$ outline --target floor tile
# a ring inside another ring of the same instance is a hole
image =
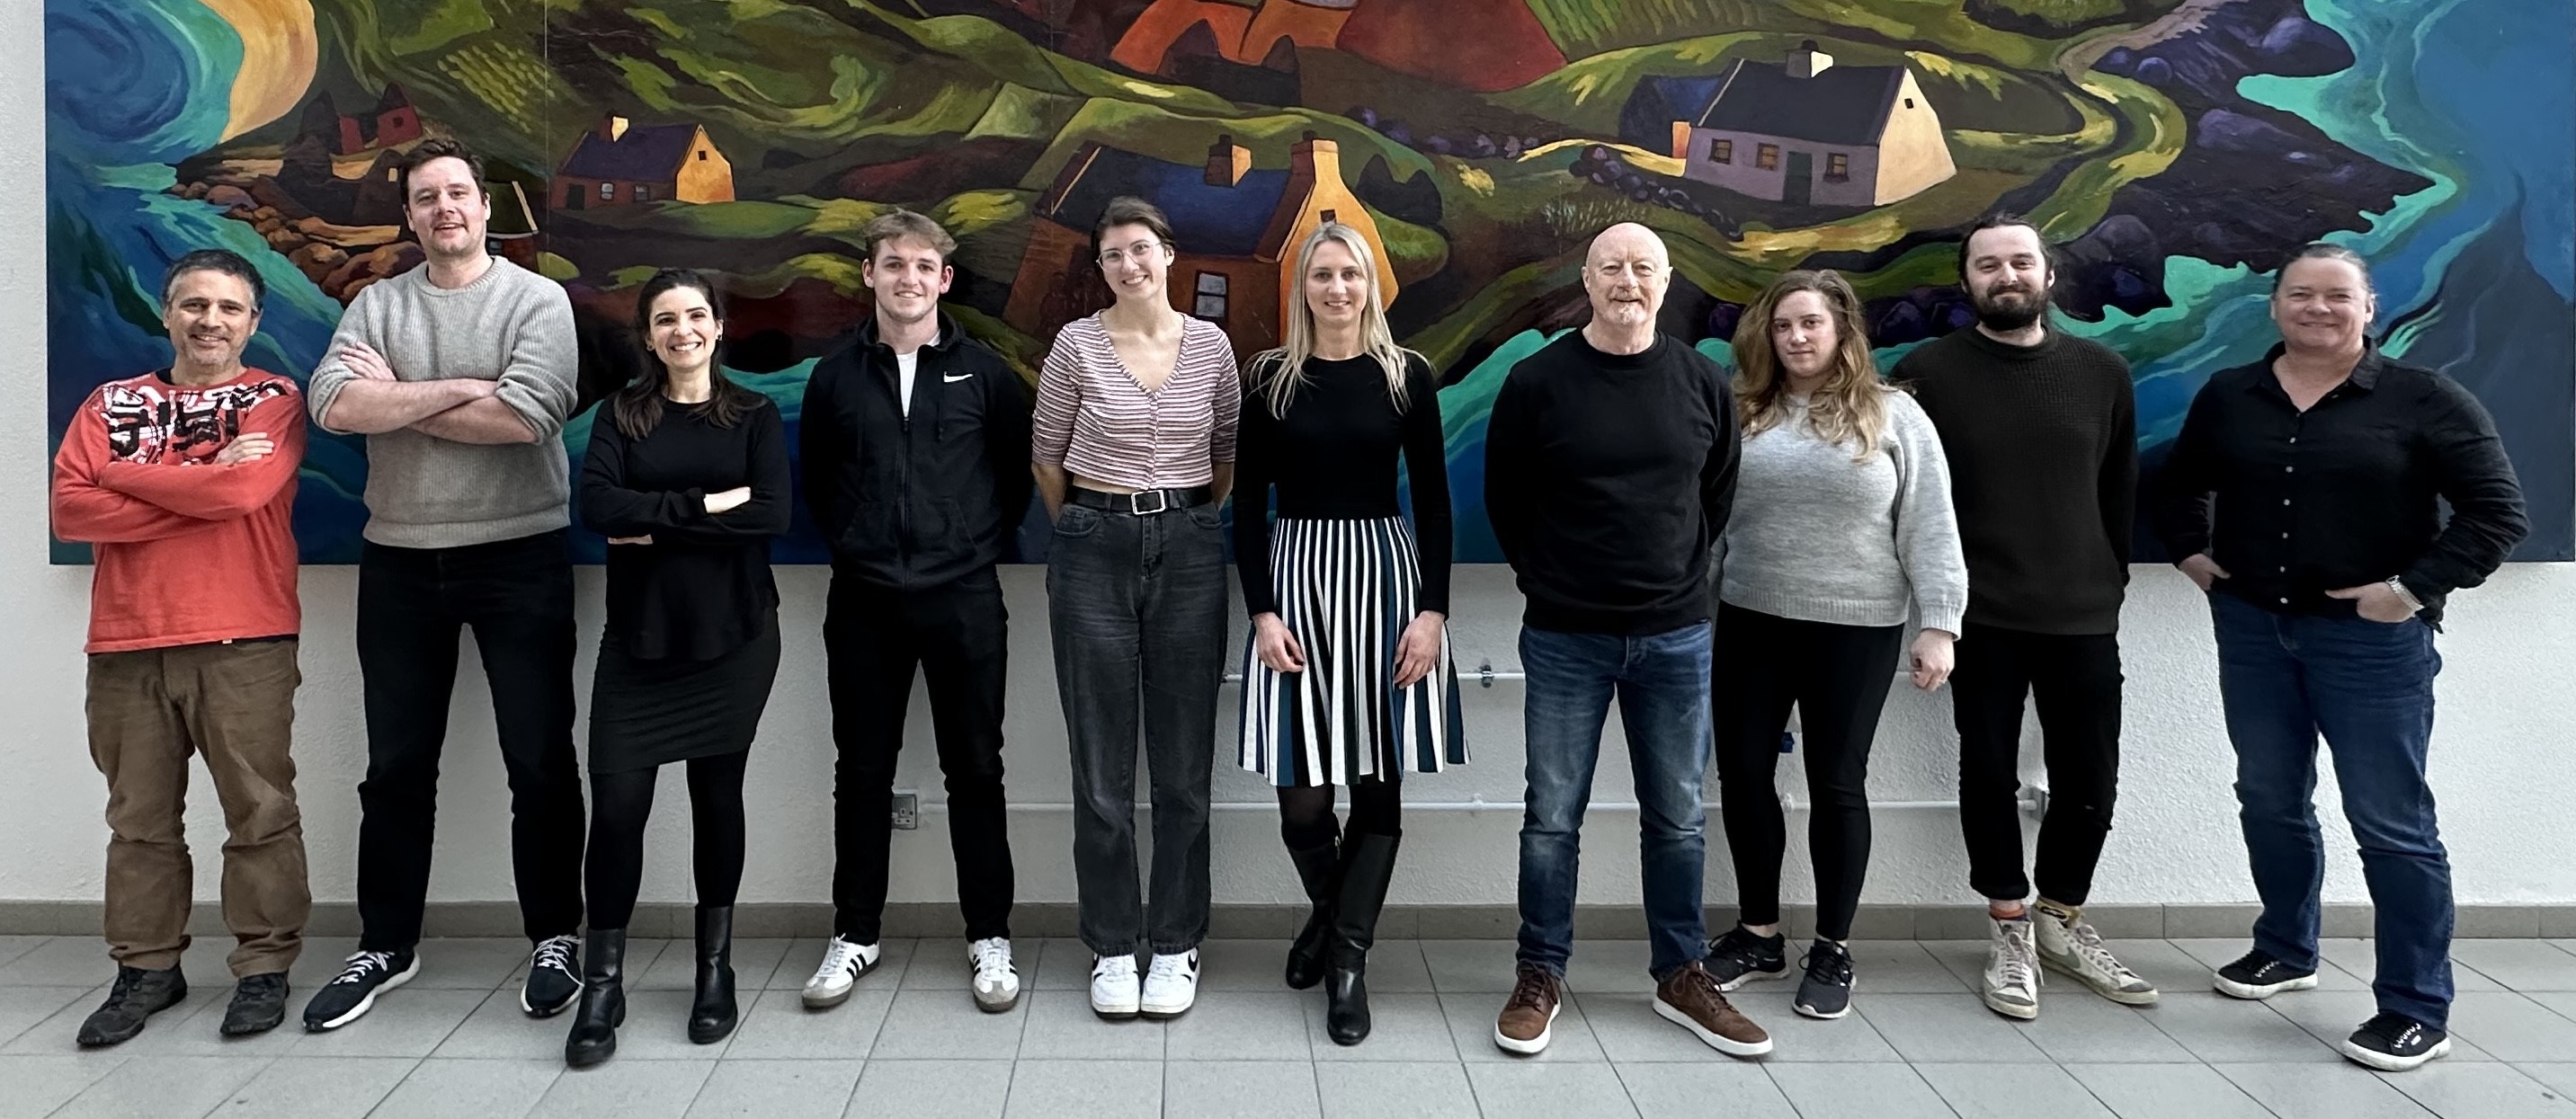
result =
[[[91,995],[97,988],[83,987],[21,986],[17,987],[0,987],[0,1045],[4,1045],[68,1008],[79,1006],[84,1014],[94,1007]],[[62,1039],[66,1048],[72,1044],[72,1037],[68,1034]]]
[[[2552,1063],[2524,1062],[2511,1067],[2556,1092],[2563,1098],[2576,1100],[2576,1062]]]
[[[1326,1029],[1327,1004],[1323,998],[1311,995],[1300,1002],[1307,1023],[1309,1053],[1315,1062],[1458,1062],[1457,1046],[1437,995],[1375,992],[1371,976],[1371,1034],[1358,1045],[1344,1046],[1332,1041]]]
[[[1772,1036],[1775,1050],[1764,1059],[1766,1063],[1850,1063],[1901,1062],[1902,1058],[1863,1014],[1852,1014],[1837,1020],[1816,1020],[1796,1014],[1792,1007],[1793,996],[1786,992],[1747,993],[1740,991],[1729,997],[1734,1005]]]
[[[1074,1115],[1086,1119],[1161,1119],[1164,1067],[1160,1061],[1085,1060],[1022,1060],[1014,1068],[1005,1116],[1015,1119],[1065,1119]]]
[[[491,1059],[508,1060],[553,1058],[559,1060],[574,1017],[571,1011],[546,1019],[531,1018],[520,1008],[518,992],[495,990],[431,1052],[433,1057],[455,1059]],[[344,1029],[360,1029],[373,1020],[373,1013]],[[401,992],[387,996],[384,1005],[390,1007]],[[621,1054],[627,1039],[625,1030],[620,1030]]]
[[[345,968],[348,956],[356,951],[357,939],[353,937],[315,938],[307,937],[303,943],[296,959],[290,966],[288,973],[290,989],[297,996],[306,997],[326,984]]]
[[[420,963],[420,973],[406,984],[407,989],[493,990],[512,979],[528,961],[533,947],[527,940],[514,938],[436,938],[423,941],[415,951]]]
[[[687,1119],[771,1119],[775,1117],[825,1117],[839,1115],[848,1106],[866,1063],[858,1061],[807,1060],[791,1061],[739,1060],[720,1062],[702,1086],[686,1114]]]
[[[771,989],[799,991],[820,965],[829,944],[829,938],[811,937],[784,942],[781,959],[766,984]],[[917,942],[910,939],[889,939],[880,943],[881,953],[877,965],[857,982],[856,990],[890,992],[899,988],[917,951]]]
[[[1466,1071],[1483,1119],[1634,1119],[1639,1115],[1617,1073],[1607,1063],[1571,1064],[1469,1062]]]
[[[1038,942],[1041,946],[1036,968],[1022,967],[1024,983],[1040,989],[1087,990],[1093,959],[1090,949],[1076,938],[1050,938]]]
[[[2113,1119],[2113,1113],[2069,1073],[2054,1065],[1918,1064],[1913,1067],[1961,1119],[2022,1119],[2036,1115],[2059,1119]]]
[[[1164,1067],[1163,1111],[1170,1116],[1225,1116],[1229,1119],[1320,1119],[1320,1103],[1313,1065],[1305,1062],[1257,1062],[1193,1060],[1167,1062]]]
[[[529,1119],[682,1119],[717,1064],[713,1061],[619,1061],[586,1069],[566,1070],[547,1090],[528,1114]]]
[[[1306,1023],[1306,1003],[1322,1001],[1318,992],[1288,993],[1201,990],[1191,1011],[1165,1024],[1165,1060],[1173,1062],[1222,1060],[1308,1062],[1313,1056]]]
[[[1607,1058],[1614,1062],[1693,1062],[1727,1058],[1687,1030],[1655,1013],[1653,995],[1638,993],[1593,993],[1577,1000],[1594,1035]],[[1756,1021],[1767,1029],[1770,1023]]]
[[[2576,992],[2576,956],[2538,940],[2455,940],[2451,951],[2455,962],[2468,965],[2511,990],[2522,992]]]
[[[1561,1000],[1559,1014],[1552,1026],[1550,1045],[1533,1057],[1504,1052],[1492,1042],[1496,1019],[1504,999],[1499,993],[1441,994],[1439,998],[1460,1059],[1471,1064],[1492,1062],[1601,1063],[1607,1059],[1578,1001]],[[1626,1013],[1626,1009],[1613,1007],[1615,1012]]]
[[[881,1059],[868,1062],[845,1111],[846,1119],[880,1119],[894,1115],[908,1119],[997,1119],[1004,1114],[1013,1075],[1012,1061],[922,1061]]]
[[[2334,1062],[2342,1059],[2330,1046],[2264,1003],[2233,999],[2211,992],[2186,992],[2165,995],[2150,1016],[2150,1021],[2200,1060],[2247,1062]]]
[[[2208,989],[2212,972],[2242,957],[2251,947],[2250,939],[2246,937],[2220,939],[2176,939],[2167,942],[2188,955],[2206,968],[2198,983],[2192,985],[2192,989]],[[2328,959],[2320,961],[2318,990],[2368,990],[2369,984],[2366,977],[2356,977]]]
[[[1479,1111],[1463,1065],[1453,1061],[1419,1063],[1319,1062],[1314,1070],[1323,1119],[1478,1119]]]
[[[1891,993],[1954,994],[1964,989],[1975,989],[1939,961],[1922,943],[1911,941],[1852,941],[1848,946],[1853,956],[1856,998]],[[1790,974],[1783,979],[1793,984],[1798,973],[1797,958],[1790,958]],[[1980,967],[1984,945],[1978,944]]]
[[[1431,977],[1426,959],[1417,940],[1382,941],[1370,951],[1367,961],[1367,982],[1372,992],[1393,993],[1434,993],[1436,989]]]
[[[1952,1119],[1953,1112],[1930,1086],[1909,1064],[1774,1064],[1766,1066],[1775,1083],[1803,1117],[1864,1116],[1877,1119]]]
[[[510,1060],[454,1059],[434,1056],[421,1062],[368,1118],[373,1119],[522,1119],[565,1071],[559,1053],[542,1059]]]
[[[2211,1067],[2281,1119],[2424,1119],[2424,1109],[2365,1068],[2346,1062],[2331,1066],[2307,1064],[2216,1064]]]
[[[2017,1027],[2021,1034],[2049,1058],[2061,1063],[2187,1063],[2197,1060],[2155,1025],[2156,1007],[2139,1008],[2113,1003],[2079,987],[2071,991],[2055,988],[2043,989],[2040,1017]]]
[[[115,979],[116,967],[103,940],[88,936],[59,936],[44,939],[0,965],[0,987],[21,986],[70,986],[103,985]]]
[[[2270,1112],[2210,1067],[2196,1063],[2167,1065],[2141,1064],[2078,1064],[2063,1067],[2121,1119],[2273,1119]]]
[[[288,1052],[295,1056],[386,1057],[428,1057],[486,1002],[495,998],[506,999],[515,1009],[517,993],[493,990],[415,989],[408,986],[382,995],[366,1015],[338,1029],[320,1034],[299,1032],[299,1009],[290,1006],[290,1022],[276,1035],[295,1039]]]
[[[1008,1012],[996,1014],[980,1010],[964,990],[904,990],[896,992],[884,1023],[869,1054],[870,1058],[921,1059],[1010,1060],[1018,1056],[1022,1031],[1028,1020],[1027,1008],[1041,995],[1024,990],[1021,1004]],[[1064,992],[1051,992],[1052,997],[1067,997]]]
[[[630,960],[627,970],[629,990],[694,990],[696,965],[694,942],[682,938],[669,941],[649,963],[639,968]],[[787,941],[770,939],[752,940],[735,940],[731,953],[736,989],[745,999],[768,987],[788,947]],[[805,975],[798,975],[796,984],[800,989]],[[875,982],[875,976],[864,982]]]
[[[5,965],[53,938],[45,935],[0,935],[0,967]]]
[[[124,1062],[51,1114],[62,1119],[186,1119],[206,1115],[270,1063],[264,1059],[241,1060],[219,1057],[177,1056]]]
[[[1649,971],[1650,945],[1642,940],[1583,941],[1569,962],[1565,979],[1567,987],[1578,993],[1620,993],[1651,994],[1656,984]],[[1508,990],[1512,972],[1506,970],[1504,990]]]
[[[1704,1058],[1686,1062],[1650,1063],[1614,1063],[1614,1068],[1637,1111],[1644,1116],[1724,1116],[1730,1119],[1797,1119],[1797,1113],[1761,1063]]]
[[[290,1058],[273,1061],[218,1106],[222,1115],[294,1117],[298,1119],[358,1119],[369,1114],[420,1062],[411,1058]]]
[[[1508,940],[1424,940],[1419,942],[1433,986],[1439,994],[1506,994],[1513,988],[1516,975],[1516,943]]]
[[[2367,939],[2327,939],[2320,942],[2320,953],[2326,960],[2367,985],[2376,972],[2375,941]],[[2457,992],[2486,992],[2506,990],[2502,983],[2454,958],[2454,987]]]
[[[1854,998],[1854,1010],[1909,1062],[1980,1063],[2047,1061],[2048,1057],[2026,1038],[2018,1024],[1993,1013],[1978,1000],[1961,994],[1935,995],[1888,994]]]
[[[2512,1062],[2561,1060],[2576,1052],[2576,1023],[2531,999],[2508,992],[2476,992],[2457,995],[2451,1009],[2450,1032],[2503,1061]]]
[[[901,988],[905,990],[951,990],[963,992],[971,989],[973,972],[966,950],[968,942],[961,937],[915,939],[909,962],[901,976]],[[1030,979],[1041,958],[1044,941],[1036,937],[1013,941],[1013,962],[1021,977],[1024,991],[1031,985]]]
[[[1092,1012],[1085,990],[1050,990],[1024,994],[1024,1005],[1017,1013],[1027,1016],[1020,1043],[1021,1059],[1062,1060],[1161,1061],[1165,1053],[1167,1024],[1142,1017],[1115,1021],[1101,1019]]]
[[[2447,1057],[2410,1072],[2381,1075],[2383,1081],[2444,1119],[2486,1119],[2504,1116],[2567,1119],[2576,1116],[2576,1102],[2571,1102],[2564,1090],[2554,1089],[2521,1070],[2501,1064],[2454,1063]]]
[[[805,1010],[796,990],[773,989],[761,993],[756,1003],[747,1010],[726,1051],[727,1057],[745,1059],[862,1059],[869,1056],[895,995],[889,990],[863,990],[852,994],[845,1003],[823,1011]]]
[[[2168,994],[2210,991],[2214,970],[2242,955],[2248,945],[2244,941],[2194,942],[2206,955],[2195,955],[2174,942],[2158,940],[2114,940],[2106,945],[2121,962]],[[2075,982],[2052,973],[2043,975],[2043,982],[2054,987],[2080,989]]]
[[[0,1093],[0,1119],[35,1119],[47,1115],[131,1059],[125,1055],[110,1053],[83,1054],[58,1054],[0,1056],[0,1083],[9,1086]]]
[[[2576,992],[2534,992],[2525,996],[2565,1018],[2576,1021]]]
[[[1277,992],[1286,990],[1282,976],[1289,940],[1209,940],[1200,945],[1200,991]]]
[[[2377,1012],[2376,998],[2369,990],[2321,990],[2278,996],[2263,1003],[2275,1012],[2298,1025],[2330,1047],[2336,1047]],[[2454,1035],[2452,1053],[2444,1060],[2452,1062],[2492,1062],[2498,1059],[2472,1043],[2467,1038]]]

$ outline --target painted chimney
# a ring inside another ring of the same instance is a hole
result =
[[[1308,182],[1341,180],[1337,142],[1319,137],[1316,133],[1309,131],[1303,134],[1300,141],[1292,147],[1292,178]]]
[[[1819,50],[1815,40],[1805,40],[1790,56],[1787,64],[1789,75],[1798,78],[1812,78],[1832,67],[1835,61],[1832,56]]]
[[[1238,185],[1251,168],[1251,155],[1247,149],[1234,143],[1230,135],[1221,135],[1209,150],[1205,166],[1205,183],[1210,186],[1231,187]]]
[[[622,139],[630,124],[629,118],[609,113],[603,117],[595,129],[596,134],[606,141],[613,143]]]

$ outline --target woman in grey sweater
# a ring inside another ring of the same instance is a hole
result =
[[[1779,884],[1787,834],[1773,778],[1791,705],[1800,712],[1811,808],[1810,843],[1816,882],[1816,938],[1794,1008],[1812,1018],[1838,1018],[1848,1011],[1853,963],[1845,946],[1866,872],[1871,832],[1865,785],[1868,754],[1911,616],[1921,627],[1909,653],[1912,683],[1928,692],[1945,682],[1967,600],[1967,579],[1941,444],[1933,425],[1912,398],[1881,381],[1862,328],[1859,297],[1835,272],[1795,271],[1778,278],[1745,313],[1733,341],[1743,450],[1735,506],[1724,537],[1713,710],[1724,823],[1737,875],[1742,924],[1712,942],[1708,968],[1725,989],[1788,971],[1779,923]]]

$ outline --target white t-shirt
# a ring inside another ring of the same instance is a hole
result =
[[[903,415],[908,419],[918,366],[918,350],[896,354],[899,368],[899,401]]]

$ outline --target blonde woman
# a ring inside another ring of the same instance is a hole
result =
[[[1451,517],[1436,380],[1423,357],[1395,345],[1386,321],[1370,245],[1350,226],[1329,222],[1305,240],[1297,258],[1302,296],[1289,303],[1284,345],[1251,361],[1242,416],[1233,533],[1239,573],[1252,626],[1244,667],[1241,762],[1277,786],[1282,836],[1314,908],[1289,952],[1285,979],[1293,989],[1327,983],[1329,1035],[1340,1045],[1358,1044],[1370,1030],[1363,971],[1401,837],[1399,780],[1406,769],[1431,772],[1466,761],[1457,691],[1445,629],[1451,561]],[[1418,536],[1407,528],[1398,499],[1398,459],[1409,478]],[[1341,834],[1334,814],[1335,785],[1350,789],[1351,825]]]
[[[1935,429],[1913,398],[1882,383],[1862,328],[1860,299],[1834,271],[1794,271],[1779,278],[1748,308],[1734,338],[1743,457],[1733,515],[1725,533],[1717,628],[1718,664],[1712,695],[1725,830],[1736,868],[1742,923],[1712,943],[1708,968],[1724,989],[1788,970],[1778,923],[1786,822],[1772,781],[1790,708],[1799,710],[1811,809],[1809,828],[1816,884],[1817,932],[1793,1008],[1806,1017],[1839,1018],[1848,1012],[1853,976],[1847,941],[1869,859],[1871,829],[1865,787],[1868,754],[1912,615],[1921,619],[1910,657],[1912,683],[1928,692],[1945,682],[1967,600],[1967,579],[1942,449]]]

